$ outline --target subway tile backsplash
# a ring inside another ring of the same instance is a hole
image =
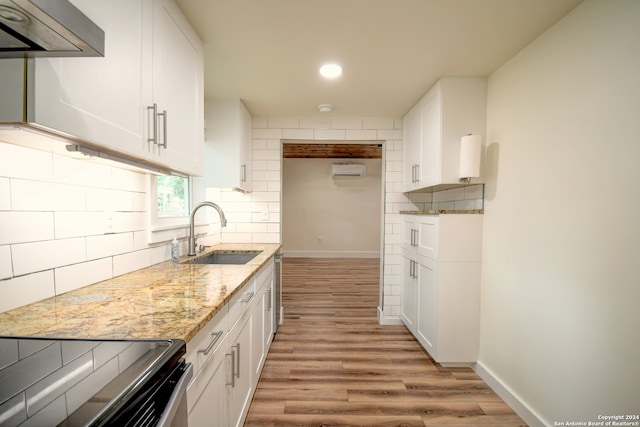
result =
[[[431,209],[441,210],[444,209],[467,210],[478,210],[484,208],[483,198],[484,184],[476,184],[472,185],[434,192],[432,202]]]
[[[168,259],[169,251],[164,249],[167,244],[151,247],[146,243],[147,227],[147,197],[148,175],[140,173],[0,142],[0,297],[0,312],[5,311],[82,287]]]

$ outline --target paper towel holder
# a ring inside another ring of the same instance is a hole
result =
[[[480,176],[481,149],[482,147],[482,135],[477,135],[467,134],[461,138],[459,168],[459,182],[462,183],[467,184],[471,183],[471,178],[476,178]]]

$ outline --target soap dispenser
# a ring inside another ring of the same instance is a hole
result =
[[[178,262],[180,257],[179,250],[179,243],[176,237],[174,237],[171,243],[171,258],[173,262]]]

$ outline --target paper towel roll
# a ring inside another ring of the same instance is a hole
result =
[[[460,161],[459,178],[479,177],[480,173],[481,152],[482,142],[482,135],[467,135],[462,137],[460,149]]]

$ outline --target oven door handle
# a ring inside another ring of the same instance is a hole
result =
[[[185,405],[183,410],[186,412],[185,397],[187,386],[193,375],[192,364],[188,363],[186,368],[180,379],[177,383],[157,425],[159,427],[170,427],[175,419],[179,409],[182,410],[181,405]]]

